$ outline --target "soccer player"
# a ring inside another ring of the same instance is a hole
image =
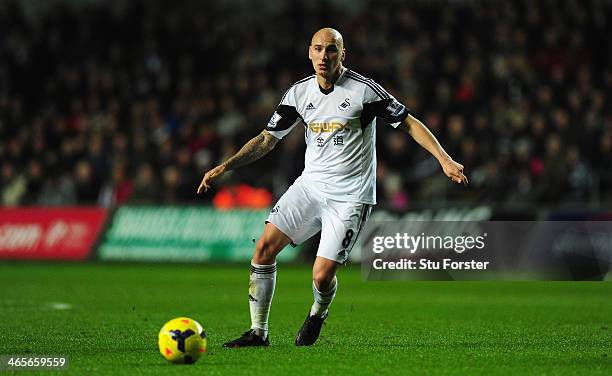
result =
[[[446,176],[456,183],[468,184],[462,165],[454,161],[425,126],[410,114],[408,109],[374,81],[344,67],[346,52],[341,34],[334,29],[324,28],[314,34],[308,52],[315,74],[298,81],[286,91],[265,130],[249,141],[234,155],[220,165],[206,172],[198,188],[198,193],[205,191],[226,172],[251,163],[270,152],[283,137],[299,124],[303,124],[305,128],[306,153],[304,170],[270,212],[262,235],[256,243],[250,271],[249,296],[251,328],[240,337],[224,344],[223,347],[269,346],[268,318],[275,287],[277,269],[276,256],[287,244],[300,244],[320,231],[321,238],[312,272],[314,301],[295,340],[297,346],[308,346],[315,343],[338,288],[337,268],[345,263],[376,200],[376,164],[375,139],[377,118],[383,119],[393,127],[403,129],[438,160]]]

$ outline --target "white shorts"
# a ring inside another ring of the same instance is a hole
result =
[[[321,238],[316,255],[342,264],[346,262],[361,230],[368,218],[372,205],[354,202],[345,202],[326,198],[316,191],[298,179],[285,193],[279,200],[270,213],[266,221],[271,223],[291,239],[294,245],[300,244],[321,231]]]

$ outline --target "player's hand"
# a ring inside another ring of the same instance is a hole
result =
[[[464,184],[464,186],[468,186],[468,178],[464,175],[463,170],[464,170],[464,166],[460,164],[449,158],[441,161],[440,163],[446,176],[450,178],[450,180],[459,184]]]
[[[201,194],[211,188],[211,183],[215,180],[221,177],[225,172],[225,165],[220,165],[205,173],[205,174],[197,190],[197,194]]]

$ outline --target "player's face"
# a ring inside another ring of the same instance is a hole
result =
[[[316,74],[325,77],[332,77],[340,68],[345,56],[345,52],[340,43],[330,34],[318,36],[315,36],[309,49],[309,58],[312,62]]]

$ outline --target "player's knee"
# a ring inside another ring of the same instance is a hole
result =
[[[327,291],[333,286],[333,282],[335,277],[335,273],[325,270],[321,270],[313,273],[313,280],[318,291]]]
[[[266,265],[267,264],[273,264],[275,261],[276,255],[278,252],[277,247],[274,242],[269,240],[262,237],[256,243],[255,250],[253,258],[254,263]]]

